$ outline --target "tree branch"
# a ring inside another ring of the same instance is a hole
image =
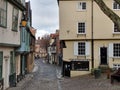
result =
[[[94,0],[102,11],[103,11],[103,13],[109,17],[117,26],[119,31],[120,31],[120,17],[109,8],[107,6],[103,1],[104,0]],[[120,0],[115,0],[119,2]]]

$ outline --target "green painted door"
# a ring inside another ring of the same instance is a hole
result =
[[[15,59],[15,55],[14,51],[11,51],[10,54],[10,74],[9,78],[10,86],[16,86],[16,66]]]
[[[16,73],[15,72],[15,55],[13,51],[11,51],[10,54],[11,58],[10,56],[10,74]]]

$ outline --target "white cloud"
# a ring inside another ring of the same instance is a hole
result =
[[[45,30],[37,30],[36,35],[36,39],[38,39],[38,37],[41,37],[46,34],[49,34],[49,32]]]
[[[41,37],[46,34],[55,33],[56,29],[60,28],[59,27],[59,22],[58,18],[59,20],[58,16],[59,18],[58,11],[58,7],[57,0],[26,0],[26,2],[30,1],[31,5],[32,13],[32,26],[36,29],[37,29],[36,35],[36,39],[39,37]]]
[[[27,2],[31,0],[25,0]]]
[[[57,0],[30,0],[31,1],[32,15],[32,26],[37,29],[36,39],[39,35],[41,38],[41,35],[43,35],[47,33],[55,33],[55,30],[59,28],[58,25],[59,27],[58,21],[59,23],[58,18],[58,7]],[[28,1],[30,1],[28,0],[26,0]]]

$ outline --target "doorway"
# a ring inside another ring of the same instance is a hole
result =
[[[63,65],[63,76],[71,77],[70,76],[71,64],[71,62],[65,62],[64,60]]]
[[[101,63],[99,64],[103,65],[107,65],[107,47],[101,47],[100,50],[100,57]]]
[[[4,73],[5,71],[4,82],[4,88],[7,89],[5,88],[9,87],[9,66],[8,59],[5,60],[5,64],[4,71],[5,69]]]

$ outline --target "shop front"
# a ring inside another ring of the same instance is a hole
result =
[[[89,60],[73,60],[71,61],[63,61],[63,76],[71,77],[81,75],[85,73],[90,73],[90,66],[89,68],[90,65]]]

